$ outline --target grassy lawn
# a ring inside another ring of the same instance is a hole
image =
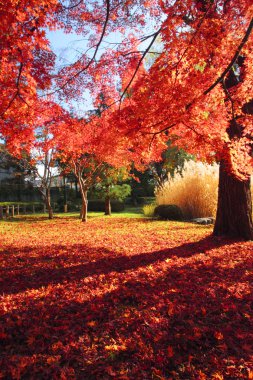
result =
[[[135,207],[127,206],[124,211],[120,212],[113,212],[111,216],[109,217],[122,217],[126,218],[130,217],[139,218],[143,218],[144,216],[143,212],[142,211],[142,207]],[[79,216],[79,212],[57,213],[57,212],[53,215],[57,218],[62,218],[71,217],[75,218]],[[12,220],[13,221],[25,220],[29,220],[30,218],[34,219],[34,214],[31,214],[31,211],[28,210],[26,215],[25,215],[21,213],[19,216],[15,215],[15,220]],[[106,216],[104,216],[104,212],[93,212],[89,211],[88,213],[88,217],[90,218],[97,217],[102,217],[109,218]],[[47,214],[38,212],[36,212],[36,218],[43,218],[47,219]],[[1,206],[20,204],[21,206],[21,203],[16,202],[18,203],[12,202],[14,203],[6,202],[1,202],[0,205]],[[32,203],[22,203],[22,205],[32,205]],[[38,203],[34,203],[35,206]],[[9,221],[11,221],[11,220],[10,218]]]
[[[100,213],[89,213],[88,223],[81,223],[76,214],[60,214],[52,221],[47,220],[45,215],[27,216],[1,221],[0,226],[0,347],[0,379],[83,379],[87,380],[114,379],[217,380],[252,379],[253,306],[252,301],[252,242],[242,242],[210,237],[211,227],[186,223],[158,221],[142,217],[138,210],[128,210],[109,218]]]

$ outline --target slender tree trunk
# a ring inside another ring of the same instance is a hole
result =
[[[81,209],[80,216],[82,222],[87,222],[88,203],[87,194],[87,189],[82,183],[78,183],[80,184],[80,188],[82,200],[82,205]]]
[[[50,188],[46,189],[46,194],[45,201],[48,212],[48,215],[49,219],[53,219],[53,210],[51,205],[51,201]]]
[[[66,182],[66,178],[64,174],[63,176],[63,187],[64,203],[64,208],[63,210],[65,214],[67,211],[67,195]]]
[[[225,163],[222,161],[220,165],[219,180],[218,205],[215,225],[213,234],[216,236],[222,236],[222,235],[249,240],[253,240],[252,206],[250,184],[250,180],[244,181],[240,181],[225,171]]]
[[[110,188],[110,185],[106,185],[106,189],[105,204],[105,215],[109,215],[110,217],[111,213],[111,207],[110,196],[109,192]]]

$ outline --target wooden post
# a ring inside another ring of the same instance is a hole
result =
[[[24,204],[23,209],[24,214],[26,214],[26,204],[25,206]]]
[[[18,203],[17,208],[17,215],[21,214],[20,213],[20,208],[19,210],[20,207]]]
[[[34,215],[35,213],[35,205],[32,205],[32,209]]]
[[[10,205],[6,206],[6,218],[10,217],[9,216],[9,206]]]
[[[3,219],[3,206],[0,206],[0,220]]]
[[[15,207],[13,204],[11,207],[11,214],[13,218],[15,215]]]
[[[67,213],[68,212],[68,208],[67,204],[64,204],[64,213]]]

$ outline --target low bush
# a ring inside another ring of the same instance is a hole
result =
[[[105,211],[105,201],[103,200],[89,200],[88,203],[88,211]],[[124,211],[125,207],[124,203],[117,200],[111,200],[111,208],[112,212],[119,212]]]
[[[176,220],[179,221],[183,220],[183,214],[180,208],[176,205],[160,205],[154,208],[154,215],[157,216],[162,219],[172,220]]]

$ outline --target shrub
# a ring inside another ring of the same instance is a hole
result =
[[[149,204],[147,204],[143,206],[143,209],[142,209],[145,216],[149,217],[153,217],[154,215],[154,211],[157,205],[153,203]]]
[[[88,211],[105,211],[105,201],[103,200],[89,200],[88,203]],[[117,212],[124,211],[125,207],[124,203],[121,202],[117,200],[111,200],[111,208],[112,212]]]
[[[183,220],[183,214],[180,208],[176,205],[172,204],[173,205],[160,205],[154,208],[154,215],[160,217],[161,219],[176,220],[178,221]]]
[[[192,161],[188,161],[185,165],[182,175],[178,174],[175,175],[174,179],[169,179],[165,184],[162,189],[157,190],[156,195],[156,201],[158,205],[174,204],[180,207],[183,213],[185,219],[190,219],[194,218],[211,216],[214,217],[216,212],[217,203],[218,181],[218,165],[210,165]]]

